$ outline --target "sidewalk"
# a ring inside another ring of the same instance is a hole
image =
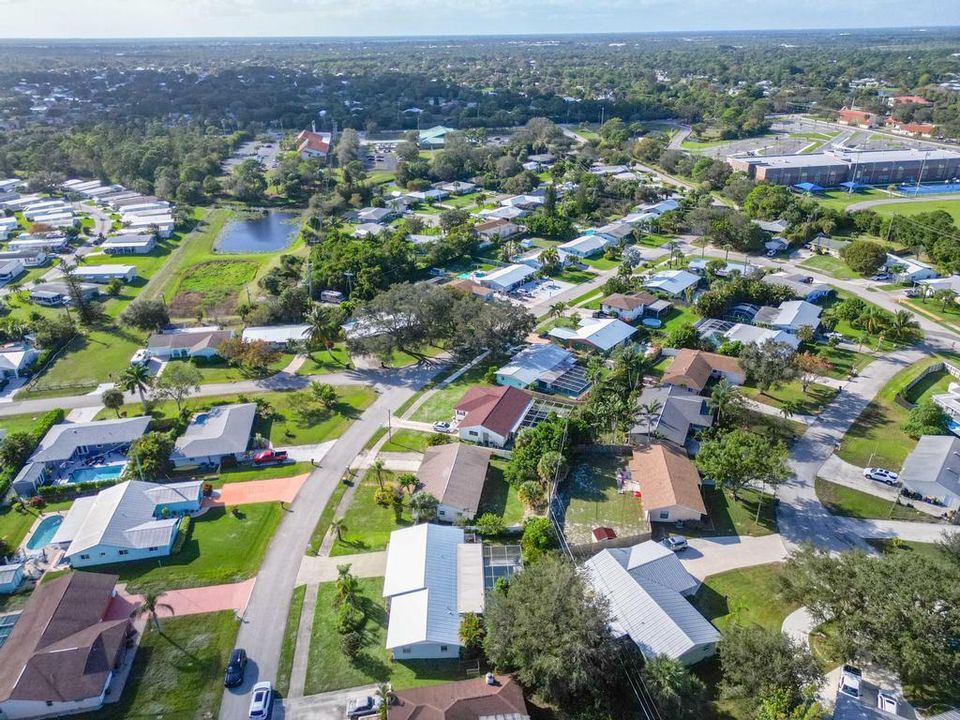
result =
[[[335,581],[337,577],[337,565],[351,564],[351,573],[359,578],[374,577],[381,577],[385,574],[386,564],[386,551],[365,553],[332,557],[320,557],[306,556],[302,558],[296,584],[312,584]]]
[[[765,415],[775,416],[782,419],[784,416],[780,409],[770,405],[760,402],[748,397],[744,397],[744,405],[750,409]],[[816,422],[816,416],[794,414],[789,416],[790,420],[800,422],[808,426]]]

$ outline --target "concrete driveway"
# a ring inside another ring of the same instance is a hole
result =
[[[350,698],[374,695],[377,686],[360,687],[296,698],[283,699],[282,706],[275,706],[271,720],[282,718],[286,720],[344,720],[347,702]]]
[[[758,537],[735,536],[708,538],[696,538],[688,540],[689,547],[677,554],[688,573],[701,580],[712,575],[740,568],[783,561],[788,554],[780,535],[772,534]]]
[[[158,600],[171,608],[160,608],[157,613],[159,617],[177,617],[228,610],[243,614],[256,582],[256,577],[243,582],[165,591]],[[142,595],[128,593],[118,586],[117,594],[111,604],[107,614],[109,619],[117,619],[130,616],[142,602]]]
[[[229,506],[277,501],[290,503],[294,501],[300,489],[309,476],[307,473],[295,476],[257,481],[230,483],[226,483],[220,488],[214,491],[214,496],[203,501],[204,506]]]
[[[386,551],[340,556],[327,557],[303,556],[297,577],[296,584],[312,584],[335,581],[337,577],[337,566],[347,564],[351,565],[351,573],[359,578],[376,577],[384,577],[386,565]]]

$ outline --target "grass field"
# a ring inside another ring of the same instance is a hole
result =
[[[282,696],[288,696],[293,662],[296,646],[297,634],[305,597],[306,585],[298,585],[294,590],[292,595],[284,632],[283,641],[278,667],[275,689]]]
[[[239,628],[239,621],[231,611],[162,619],[159,631],[151,625],[146,628],[134,660],[130,675],[119,703],[106,705],[96,712],[96,717],[111,720],[139,718],[172,718],[198,720],[217,716],[223,694],[223,674]]]
[[[826,372],[826,376],[838,379],[847,379],[852,371],[859,372],[875,359],[872,355],[849,350],[824,344],[817,344],[812,352],[830,363],[832,368]]]
[[[710,576],[703,583],[692,601],[695,607],[722,632],[734,624],[745,625],[758,625],[769,631],[779,632],[784,619],[799,606],[795,603],[788,602],[781,596],[779,583],[784,568],[779,562],[734,570]]]
[[[764,404],[781,409],[786,403],[795,403],[797,408],[796,413],[804,415],[812,415],[817,414],[837,396],[837,390],[818,383],[810,383],[805,394],[799,381],[795,380],[776,388],[772,388],[762,394],[757,388],[746,386],[740,388],[744,395]]]
[[[189,362],[200,371],[201,377],[200,384],[204,384],[235,382],[269,376],[281,371],[288,365],[293,356],[287,353],[283,353],[278,360],[268,366],[267,370],[261,374],[252,373],[246,369],[230,363],[218,357],[207,359],[196,358],[191,360],[173,360],[169,363],[180,362]]]
[[[31,432],[34,428],[37,421],[43,413],[27,413],[25,414],[0,417],[0,430],[4,430],[7,435],[23,432]]]
[[[352,367],[351,362],[344,343],[337,343],[329,350],[322,350],[308,353],[305,363],[297,370],[296,375],[309,375],[343,371]]]
[[[847,280],[860,278],[859,274],[850,269],[844,261],[829,255],[815,255],[799,263],[799,267],[804,267],[830,276],[839,279]]]
[[[822,479],[817,477],[815,483],[816,492],[820,501],[830,512],[836,515],[865,519],[887,519],[926,522],[932,522],[934,518],[916,510],[880,497]]]
[[[267,546],[284,513],[278,503],[259,503],[239,507],[240,517],[235,517],[220,506],[211,508],[193,520],[190,535],[179,553],[168,557],[97,566],[98,572],[119,574],[121,582],[126,582],[128,591],[136,593],[237,582],[248,579],[257,572]]]
[[[410,420],[425,422],[433,422],[439,420],[449,421],[453,416],[453,408],[462,396],[471,385],[482,384],[485,376],[491,365],[482,361],[452,382],[441,388],[428,397],[412,415]]]
[[[960,330],[960,306],[955,303],[947,303],[945,307],[941,302],[930,299],[922,300],[915,298],[902,300],[903,304],[918,311],[922,315],[932,316],[931,319],[944,325],[955,332]]]
[[[877,199],[888,199],[893,197],[887,192],[872,188],[867,188],[857,192],[852,193],[841,190],[829,190],[813,196],[816,201],[829,208],[839,210],[843,210],[848,206],[863,201]]]
[[[565,527],[567,535],[573,543],[591,542],[593,527],[612,527],[620,538],[647,532],[649,526],[641,500],[630,494],[617,492],[616,471],[626,462],[623,458],[605,455],[596,455],[572,468],[561,491],[566,505],[565,514]]]
[[[955,223],[960,224],[960,199],[955,195],[948,199],[913,201],[906,201],[899,203],[893,203],[874,206],[870,209],[881,215],[889,216],[894,214],[908,216],[940,210],[947,212],[951,215]]]
[[[377,505],[374,498],[379,486],[375,470],[371,468],[364,475],[343,518],[345,528],[331,549],[331,556],[337,556],[385,550],[392,531],[411,525],[412,521],[406,502],[398,522],[393,509]],[[381,476],[384,484],[394,482],[396,474],[388,470],[381,470]]]
[[[689,536],[713,537],[738,536],[763,536],[777,532],[777,525],[775,508],[771,495],[748,488],[741,489],[738,494],[739,498],[735,500],[730,490],[725,488],[703,487],[702,494],[707,510],[710,527],[704,530],[684,529],[683,533]],[[759,515],[757,506],[760,502]]]
[[[916,446],[916,441],[905,434],[901,429],[902,423],[907,419],[909,411],[895,402],[895,396],[930,365],[945,359],[957,359],[941,356],[932,356],[901,370],[885,385],[861,414],[845,435],[838,453],[842,459],[861,467],[870,465],[879,466],[898,471],[909,452]]]
[[[491,513],[501,516],[506,526],[516,525],[522,522],[524,514],[524,508],[518,497],[516,489],[509,484],[504,478],[505,459],[492,457],[478,507],[477,516],[487,513]]]
[[[391,431],[391,438],[387,440],[381,448],[381,452],[423,453],[428,446],[428,442],[432,434],[415,430],[404,428]]]
[[[382,598],[383,580],[379,578],[359,579],[361,599],[367,619],[363,632],[365,642],[360,654],[355,660],[349,659],[340,649],[340,637],[336,629],[336,583],[320,583],[313,622],[305,688],[306,695],[389,681],[396,690],[465,679],[458,659],[446,660],[394,661],[385,647],[388,616]]]
[[[342,480],[337,484],[332,493],[318,519],[305,554],[316,556],[321,546],[341,500],[348,487],[356,481],[354,471],[348,470]]]

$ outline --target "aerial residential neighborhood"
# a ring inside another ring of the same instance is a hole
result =
[[[64,0],[5,3],[0,61],[0,720],[65,717],[290,720],[954,720],[960,717],[960,18],[957,7],[928,0],[901,6],[854,0],[815,20],[816,9],[778,0],[749,4],[516,3],[352,3],[322,10],[316,3],[107,3],[97,17]]]

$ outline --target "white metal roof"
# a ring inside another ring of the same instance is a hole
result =
[[[550,371],[571,361],[573,355],[567,350],[551,344],[540,344],[527,347],[515,355],[509,363],[497,370],[497,375],[514,379],[525,386],[534,382]]]
[[[31,457],[29,462],[56,462],[70,459],[78,447],[85,445],[125,445],[145,434],[151,417],[134,417],[121,419],[96,421],[85,423],[60,423],[50,428]]]
[[[243,403],[229,406],[218,406],[194,416],[183,435],[176,440],[171,458],[182,459],[202,458],[210,456],[234,454],[246,451],[256,413],[256,403]]]
[[[687,287],[694,286],[698,283],[700,279],[697,275],[684,270],[665,270],[657,273],[644,282],[644,286],[649,288],[662,290],[672,295],[676,295],[682,293]]]
[[[486,275],[479,279],[482,284],[500,287],[510,287],[524,280],[537,271],[526,265],[518,264],[514,264],[496,270]]]
[[[569,253],[589,254],[597,252],[606,247],[609,243],[608,238],[600,234],[582,235],[573,240],[558,245],[557,248],[565,251]]]
[[[583,318],[576,330],[560,327],[554,328],[549,332],[550,336],[563,340],[577,340],[590,343],[600,350],[605,352],[625,341],[636,332],[635,328],[615,318],[600,319],[590,318]]]
[[[265,326],[248,327],[243,330],[242,339],[249,342],[259,340],[274,343],[284,343],[290,341],[300,341],[304,340],[310,328],[309,324],[291,324],[287,325]]]

